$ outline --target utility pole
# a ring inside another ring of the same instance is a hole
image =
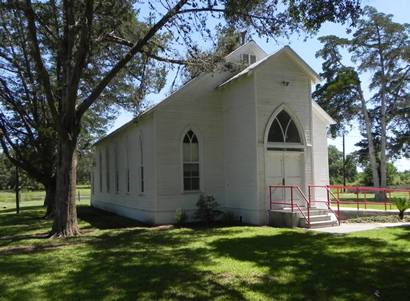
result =
[[[15,188],[16,206],[16,213],[19,214],[20,212],[20,191],[19,174],[19,170],[17,166],[16,165],[15,173],[16,177],[15,184]]]
[[[343,137],[342,141],[343,147],[343,186],[346,186],[346,168],[345,164],[346,159],[344,158],[346,158],[345,149],[345,135],[343,132]]]

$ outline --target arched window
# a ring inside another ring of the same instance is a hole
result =
[[[295,143],[302,144],[301,140],[300,135],[295,123],[290,116],[285,110],[282,110],[276,117],[273,122],[270,128],[268,135],[268,142],[281,143]]]
[[[185,135],[183,141],[183,183],[184,191],[197,191],[200,189],[199,180],[199,147],[198,138],[192,130],[189,130]]]

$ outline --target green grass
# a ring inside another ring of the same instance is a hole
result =
[[[20,194],[21,206],[35,206],[41,204],[44,199],[45,193],[44,191],[26,191],[22,190]],[[16,199],[14,191],[0,191],[0,208],[6,209],[7,208],[15,208],[15,199]],[[77,200],[79,195],[81,199],[80,204],[89,202],[90,192],[90,187],[85,185],[78,185],[77,188]]]
[[[21,214],[15,215],[12,207],[0,209],[0,300],[260,300],[410,300],[410,228],[393,228],[342,235],[321,234],[298,229],[282,229],[267,227],[232,227],[208,229],[172,228],[160,227],[152,228],[144,227],[133,221],[93,209],[85,205],[79,207],[80,224],[83,235],[77,238],[49,240],[41,237],[50,227],[50,221],[39,219],[44,211],[37,205],[24,203]],[[375,293],[381,295],[377,299]]]
[[[368,201],[374,201],[374,194],[372,194],[366,193],[368,194],[359,193],[357,196],[356,193],[349,193],[345,192],[347,193],[340,193],[339,196],[339,200],[342,201],[357,201],[355,200],[363,201],[367,200]],[[393,198],[396,197],[400,197],[409,198],[410,196],[408,192],[394,192],[389,195]],[[333,192],[334,196],[338,196],[336,192]]]

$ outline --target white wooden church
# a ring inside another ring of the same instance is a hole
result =
[[[311,99],[311,85],[318,81],[318,75],[288,45],[270,56],[252,40],[238,48],[226,57],[226,61],[243,67],[239,73],[226,70],[203,74],[193,80],[152,108],[96,143],[95,163],[92,173],[92,206],[152,224],[175,223],[176,210],[185,210],[191,217],[200,193],[213,194],[223,210],[231,212],[245,223],[261,225],[267,223],[267,211],[270,207],[269,186],[276,184],[299,185],[304,192],[308,184],[327,185],[329,180],[328,170],[327,129],[335,121]]]

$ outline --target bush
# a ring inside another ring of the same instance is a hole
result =
[[[188,218],[186,212],[182,209],[177,209],[176,212],[176,224],[179,226],[184,226],[186,223]]]
[[[399,211],[399,217],[402,221],[404,217],[404,211],[410,208],[410,201],[405,198],[393,198],[392,201],[396,206]]]
[[[215,199],[214,196],[210,195],[206,195],[202,194],[199,199],[196,205],[198,209],[196,210],[195,214],[195,218],[207,224],[207,225],[211,225],[218,217],[222,212],[219,209],[218,211],[219,205]]]

